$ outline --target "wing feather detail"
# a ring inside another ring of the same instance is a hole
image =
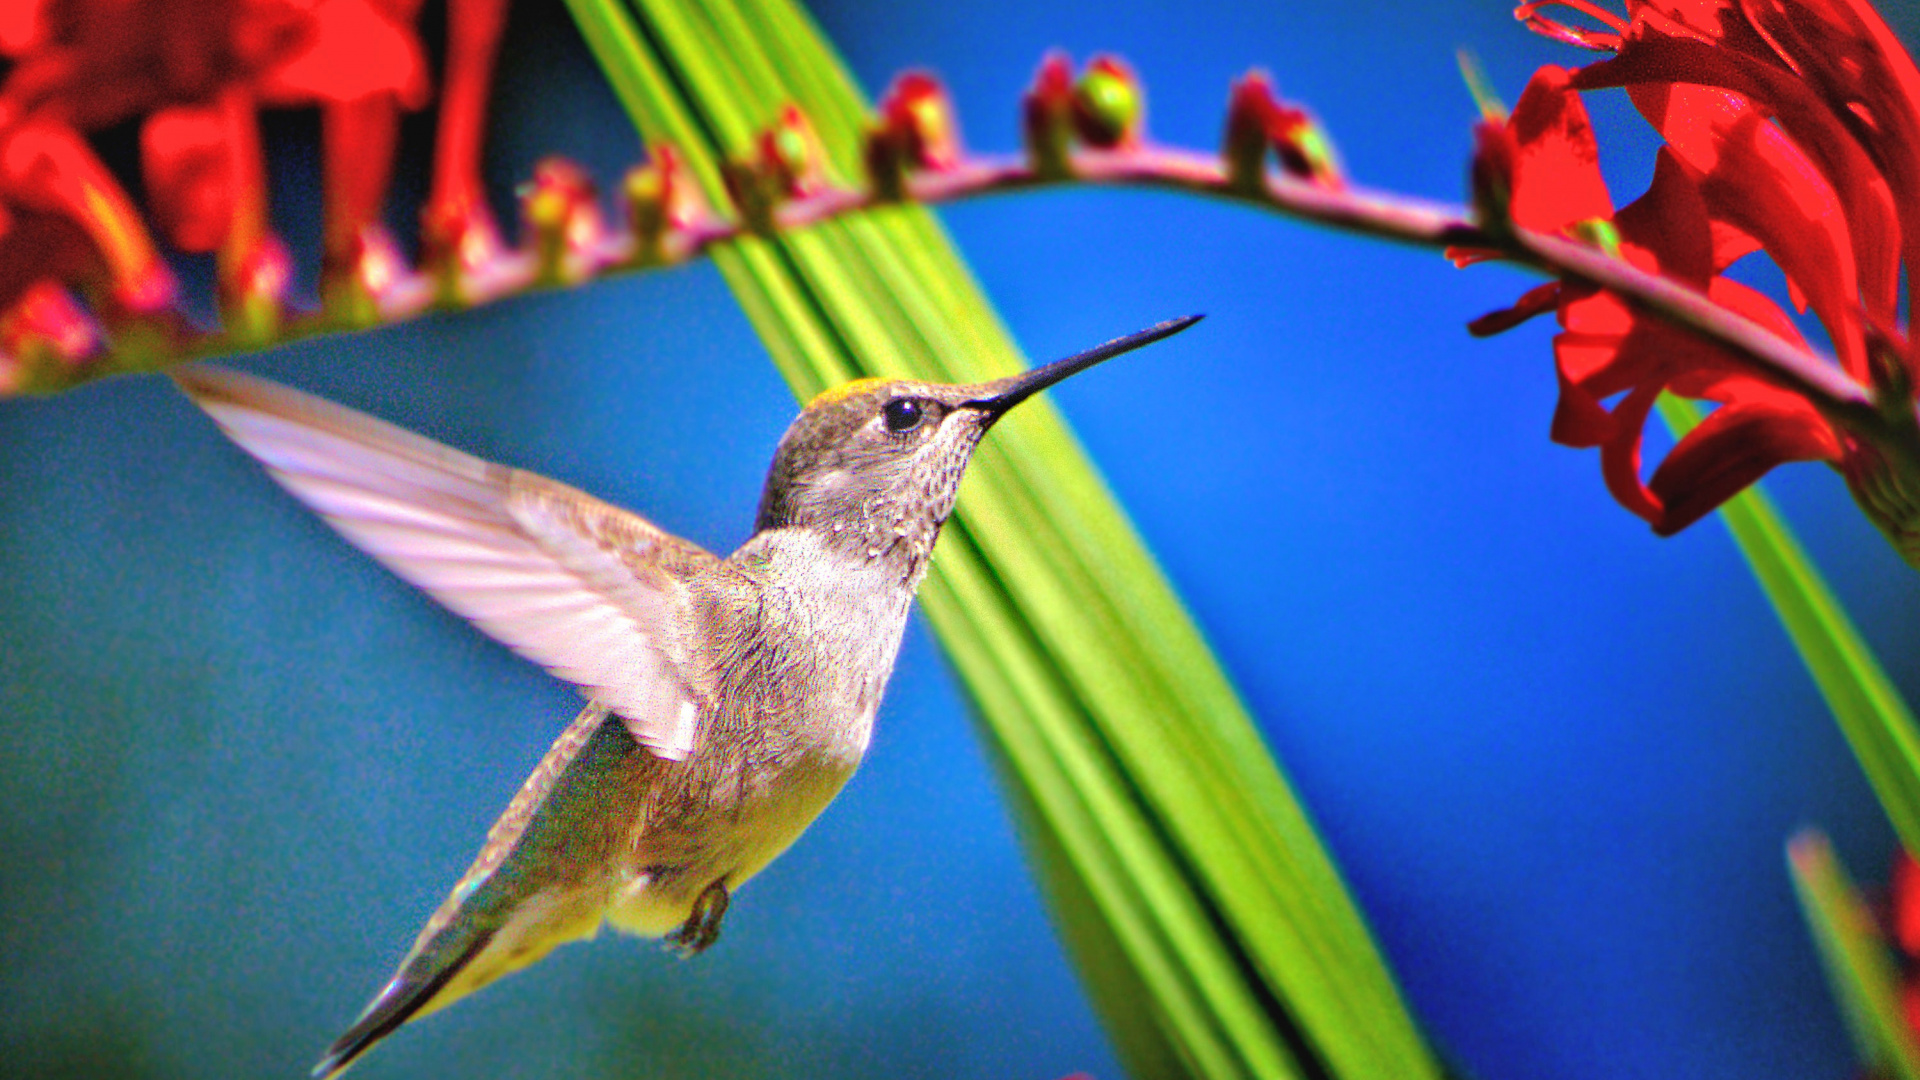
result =
[[[635,740],[662,759],[682,760],[693,750],[700,697],[686,669],[684,575],[716,561],[710,553],[659,529],[642,518],[552,480],[482,460],[363,414],[262,379],[204,363],[178,369],[174,379],[231,439],[264,465],[278,482],[356,546],[509,648],[572,684],[622,718]]]

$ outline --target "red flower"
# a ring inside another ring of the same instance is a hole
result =
[[[1916,978],[1915,965],[1920,962],[1920,864],[1902,848],[1896,854],[1887,896],[1886,923],[1893,944],[1904,959],[1907,970],[1901,981],[1901,996],[1908,1024],[1920,1034],[1920,978]]]
[[[1795,325],[1774,302],[1722,275],[1734,260],[1761,249],[1782,269],[1796,304],[1816,312],[1849,376],[1873,384],[1871,351],[1887,347],[1909,371],[1920,371],[1897,325],[1899,275],[1920,262],[1920,73],[1864,0],[1630,0],[1624,21],[1582,1],[1574,5],[1605,23],[1606,30],[1575,29],[1545,19],[1537,2],[1516,13],[1544,34],[1618,55],[1577,71],[1540,70],[1481,162],[1498,178],[1512,223],[1539,232],[1566,233],[1616,247],[1621,259],[1699,290],[1724,307],[1804,349]],[[1855,481],[1877,465],[1872,451],[1837,432],[1804,398],[1756,376],[1736,355],[1641,312],[1590,286],[1558,281],[1531,291],[1515,308],[1480,320],[1476,332],[1495,332],[1551,308],[1564,329],[1554,342],[1561,394],[1552,432],[1557,442],[1601,448],[1604,474],[1615,497],[1665,535],[1683,528],[1784,461],[1825,459]],[[1576,91],[1625,86],[1636,107],[1666,140],[1648,193],[1615,215],[1597,167],[1597,146]],[[1705,421],[1680,441],[1647,481],[1640,479],[1641,436],[1647,414],[1662,391],[1718,404]]]
[[[403,269],[379,222],[401,111],[423,105],[429,92],[423,54],[412,26],[419,0],[17,0],[0,10],[0,49],[16,61],[0,83],[0,316],[5,316],[42,282],[114,299],[107,311],[172,315],[172,284],[138,209],[92,154],[83,133],[138,118],[151,222],[179,250],[218,252],[223,309],[251,325],[228,328],[246,337],[271,324],[288,277],[286,254],[272,232],[255,113],[259,106],[315,105],[322,108],[328,290],[377,295]],[[471,267],[499,247],[478,186],[479,134],[494,48],[502,28],[504,0],[450,0],[447,81],[429,219],[428,258]],[[11,318],[7,327],[38,327],[45,318]],[[39,291],[36,311],[51,310]]]
[[[35,120],[18,124],[0,136],[0,207],[8,211],[0,226],[0,305],[10,306],[39,281],[51,276],[84,285],[121,313],[146,313],[161,309],[173,301],[173,280],[153,247],[130,200],[75,131],[56,122]]]

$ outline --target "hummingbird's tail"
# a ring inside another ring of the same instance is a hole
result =
[[[484,949],[493,936],[489,930],[464,935],[471,940],[463,942],[430,942],[427,949],[416,948],[395,976],[368,1005],[350,1029],[335,1041],[311,1072],[317,1080],[327,1080],[338,1075],[371,1046],[420,1013]],[[443,932],[439,938],[454,936]]]
[[[454,909],[460,916],[443,923],[438,915],[393,978],[370,1003],[349,1030],[333,1043],[313,1071],[314,1078],[325,1080],[336,1076],[369,1048],[408,1021],[421,1018],[539,960],[561,944],[593,936],[601,923],[604,899],[553,890],[520,901],[499,920],[486,918],[462,905]]]
[[[345,1034],[332,1045],[312,1072],[320,1080],[336,1076],[369,1048],[403,1024],[445,1007],[495,980],[535,963],[561,944],[595,935],[606,911],[609,885],[602,870],[610,854],[596,845],[617,844],[625,829],[592,829],[583,821],[629,766],[650,767],[653,761],[600,702],[591,702],[555,744],[491,831],[479,857],[429,922],[396,973]]]

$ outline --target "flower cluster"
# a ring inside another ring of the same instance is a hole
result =
[[[903,75],[883,97],[859,147],[864,176],[843,183],[811,118],[790,105],[720,169],[718,186],[663,144],[622,183],[622,218],[610,222],[587,175],[564,162],[545,162],[522,191],[523,249],[504,251],[477,180],[481,117],[505,0],[449,0],[449,39],[432,194],[422,214],[423,274],[404,264],[380,223],[399,112],[423,104],[428,85],[413,22],[419,0],[27,0],[0,8],[0,168],[0,391],[63,386],[114,368],[86,361],[106,354],[133,366],[485,301],[529,288],[684,260],[744,234],[770,235],[890,201],[940,201],[1061,181],[1159,186],[1229,198],[1360,233],[1452,248],[1458,262],[1516,257],[1559,276],[1471,327],[1488,335],[1550,310],[1558,318],[1556,441],[1598,449],[1609,490],[1663,535],[1683,529],[1783,461],[1824,460],[1840,470],[1863,507],[1909,561],[1920,567],[1920,428],[1913,397],[1920,366],[1909,340],[1920,253],[1920,72],[1866,0],[1628,0],[1624,17],[1584,0],[1533,0],[1517,12],[1536,31],[1612,56],[1584,68],[1539,70],[1513,110],[1478,129],[1473,174],[1477,219],[1348,185],[1328,135],[1305,107],[1279,99],[1259,71],[1233,84],[1217,152],[1183,151],[1146,138],[1144,89],[1122,60],[1048,55],[1022,101],[1024,155],[999,159],[968,154],[941,83],[925,73]],[[256,112],[279,105],[321,108],[326,219],[319,312],[287,316],[288,259],[270,226]],[[1580,94],[1621,87],[1665,140],[1648,191],[1616,211]],[[216,253],[223,326],[212,334],[185,325],[161,248]],[[1760,251],[1779,265],[1794,303],[1818,316],[1837,359],[1822,358],[1779,304],[1728,276],[1732,263]],[[1715,406],[1647,476],[1641,460],[1645,421],[1663,393]],[[89,132],[133,121],[140,130],[146,216],[88,146]],[[1585,11],[1599,28],[1559,24],[1542,13],[1557,5]]]
[[[162,248],[217,254],[219,298],[230,336],[245,344],[274,333],[290,273],[287,256],[271,227],[257,115],[263,108],[314,107],[321,109],[326,215],[322,295],[343,320],[393,279],[400,261],[380,221],[401,111],[422,107],[429,93],[424,56],[413,26],[420,0],[18,0],[0,11],[0,52],[11,61],[0,88],[0,390],[11,389],[36,364],[72,364],[95,353],[103,329],[122,342],[145,333],[164,351],[186,333]],[[450,0],[446,82],[433,194],[426,214],[428,257],[470,263],[497,247],[478,181],[478,150],[487,83],[504,18],[504,0]],[[97,157],[88,134],[128,122],[137,123],[146,215]]]
[[[1761,250],[1784,272],[1796,305],[1814,310],[1847,376],[1875,390],[1882,407],[1911,417],[1916,359],[1899,318],[1902,267],[1911,294],[1920,284],[1920,71],[1866,0],[1628,0],[1625,19],[1580,0],[1566,0],[1602,25],[1594,30],[1549,20],[1544,0],[1517,11],[1536,31],[1613,56],[1575,71],[1549,67],[1537,72],[1509,118],[1482,127],[1476,164],[1476,196],[1482,212],[1533,232],[1567,234],[1706,295],[1728,315],[1750,321],[1802,350],[1807,347],[1793,321],[1776,303],[1725,275],[1733,261]],[[1551,436],[1562,444],[1600,448],[1605,479],[1617,499],[1664,535],[1682,529],[1782,462],[1821,459],[1843,471],[1867,510],[1911,559],[1916,551],[1897,488],[1875,449],[1723,346],[1675,326],[1571,276],[1532,290],[1512,309],[1479,320],[1475,332],[1493,333],[1550,310],[1563,328],[1554,343],[1561,394]],[[1664,140],[1648,192],[1616,212],[1600,174],[1596,141],[1578,92],[1620,87]],[[1662,392],[1714,403],[1715,409],[1643,480],[1641,435],[1649,412]]]

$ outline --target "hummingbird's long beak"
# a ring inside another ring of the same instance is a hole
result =
[[[963,407],[979,409],[989,414],[987,423],[991,423],[1026,399],[1070,376],[1106,360],[1168,337],[1189,327],[1205,316],[1197,314],[1166,321],[1110,341],[1091,349],[986,385],[987,394],[963,403]]]

